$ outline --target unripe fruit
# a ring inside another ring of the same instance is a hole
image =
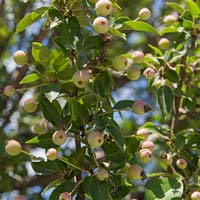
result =
[[[87,84],[90,78],[89,74],[87,70],[82,70],[78,71],[74,73],[72,78],[73,82],[78,88],[82,88],[86,87]]]
[[[148,68],[144,70],[146,71],[143,72],[143,76],[148,79],[150,79],[154,77],[156,73],[156,70],[152,68]]]
[[[62,130],[58,130],[56,131],[55,131],[52,137],[52,139],[53,143],[57,145],[61,145],[65,143],[67,138],[67,134]]]
[[[200,192],[198,191],[196,191],[191,194],[191,199],[194,200],[200,200]]]
[[[108,20],[104,17],[97,17],[93,22],[93,26],[94,30],[98,33],[103,34],[107,33],[109,29],[109,25]]]
[[[114,57],[113,62],[112,60],[113,68],[117,71],[121,71],[125,69],[128,63],[128,62],[127,58],[124,57],[120,55],[121,56],[118,56]]]
[[[148,135],[149,134],[147,129],[146,128],[143,128],[139,129],[136,133],[136,135],[143,138],[143,139],[147,139]]]
[[[36,111],[38,106],[38,105],[35,99],[31,98],[29,99],[27,99],[24,103],[24,110],[31,113]]]
[[[150,162],[151,161],[152,153],[149,149],[141,149],[138,154],[139,155],[139,159],[144,163]]]
[[[167,26],[171,26],[176,20],[177,22],[177,17],[174,15],[166,15],[168,16],[164,16],[164,20],[163,21],[166,25]]]
[[[98,180],[103,181],[107,179],[109,175],[108,171],[104,168],[102,167],[100,167],[97,172],[97,176]]]
[[[22,195],[17,195],[14,200],[26,200],[26,197]]]
[[[134,51],[132,54],[132,58],[135,63],[143,63],[144,59],[144,53],[140,51]]]
[[[145,107],[146,105],[144,101],[140,100],[136,100],[133,105],[133,110],[136,114],[141,115],[145,113]]]
[[[139,13],[139,18],[142,20],[148,20],[151,16],[151,12],[148,8],[144,8],[140,10]]]
[[[176,163],[177,167],[180,169],[185,169],[187,166],[187,161],[185,159],[181,158],[177,160]]]
[[[140,77],[141,71],[138,67],[132,66],[130,66],[127,71],[127,78],[131,80],[138,80]]]
[[[92,132],[88,135],[87,140],[88,144],[92,147],[100,147],[104,142],[104,135],[102,133],[95,131]]]
[[[71,200],[72,199],[71,194],[67,192],[64,192],[59,195],[59,200]]]
[[[97,1],[97,2],[95,6],[96,13],[99,15],[105,16],[109,15],[112,11],[112,2],[108,0],[101,0]]]
[[[9,85],[7,85],[4,89],[4,94],[9,97],[13,96],[15,92],[15,88],[13,86]]]
[[[48,129],[48,121],[44,119],[41,120],[34,125],[33,129],[34,133],[41,134],[47,133]]]
[[[163,38],[159,40],[161,41],[158,42],[159,47],[164,50],[168,49],[170,46],[170,42],[167,38]]]
[[[21,153],[21,145],[18,141],[14,140],[9,140],[6,146],[5,145],[5,149],[7,153],[8,154],[12,156],[13,156],[17,155]]]
[[[131,165],[129,168],[127,174],[128,172],[128,178],[135,180],[141,180],[144,176],[144,172],[142,167],[138,165],[134,164],[136,165]]]
[[[58,155],[57,150],[55,148],[52,148],[48,149],[46,154],[47,158],[47,159],[52,161],[57,159]]]
[[[154,143],[151,141],[144,141],[141,146],[142,149],[150,149],[148,150],[153,151],[154,147]]]
[[[25,52],[21,50],[19,50],[15,52],[13,56],[13,58],[16,64],[21,65],[23,65],[27,63],[27,56]]]
[[[200,169],[200,159],[199,157],[197,164],[197,165]]]
[[[173,161],[173,157],[168,153],[163,153],[161,156],[162,161],[166,164],[169,165],[171,165]]]

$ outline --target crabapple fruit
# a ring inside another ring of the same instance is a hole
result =
[[[65,131],[61,130],[56,130],[58,131],[55,131],[52,137],[52,139],[53,143],[57,145],[61,145],[64,144],[67,138],[67,133],[66,135]]]
[[[33,128],[34,133],[41,134],[43,134],[47,132],[48,130],[47,129],[46,120],[41,120],[35,124]]]
[[[143,138],[143,139],[147,139],[148,135],[149,134],[147,129],[146,128],[143,128],[139,129],[136,133],[136,135]]]
[[[141,115],[145,113],[145,107],[146,105],[144,101],[140,100],[136,100],[133,105],[132,107],[134,112],[139,115]]]
[[[109,24],[108,20],[104,17],[97,17],[93,22],[93,26],[94,30],[98,33],[103,34],[107,33],[109,29]]]
[[[164,16],[163,22],[164,22],[166,26],[171,26],[176,20],[177,22],[177,17],[175,15],[171,14],[171,15]]]
[[[15,92],[15,88],[13,86],[9,85],[5,86],[4,90],[4,94],[9,97],[13,96]]]
[[[152,153],[149,149],[141,149],[138,154],[139,155],[139,159],[144,163],[150,162],[151,161]]]
[[[151,11],[147,8],[142,8],[139,12],[139,18],[142,20],[148,20],[151,16]]]
[[[19,50],[15,52],[13,56],[13,58],[16,64],[21,65],[23,65],[27,63],[27,56],[25,52],[21,50]]]
[[[199,157],[197,164],[197,165],[200,169],[200,159]]]
[[[97,172],[97,175],[96,175],[98,179],[98,180],[103,181],[107,179],[109,175],[108,171],[106,169],[102,167],[100,167]]]
[[[161,49],[165,50],[169,48],[170,46],[170,42],[167,38],[163,38],[159,40],[158,44]]]
[[[151,141],[147,141],[149,140],[145,141],[144,141],[141,146],[142,149],[150,149],[148,150],[153,151],[154,147],[154,143]]]
[[[24,110],[30,113],[35,112],[37,109],[38,105],[37,101],[33,98],[31,98],[27,99],[24,103]]]
[[[117,71],[121,71],[125,69],[128,63],[128,62],[127,58],[124,57],[120,55],[121,56],[118,56],[114,57],[114,58],[112,62],[113,68]]]
[[[171,154],[167,153],[163,152],[165,153],[162,153],[161,158],[164,163],[168,165],[171,165],[173,161],[173,156],[172,158]]]
[[[67,192],[64,192],[59,195],[59,200],[71,200],[72,199],[71,194]]]
[[[152,68],[148,67],[150,68],[147,68],[144,70],[143,75],[145,78],[150,79],[154,77],[156,73],[156,70]]]
[[[177,167],[180,169],[185,169],[187,166],[187,161],[185,159],[181,158],[177,160],[176,163]]]
[[[134,66],[130,66],[127,71],[127,78],[131,80],[138,80],[140,77],[141,71],[138,67]]]
[[[52,161],[57,159],[58,155],[57,150],[55,148],[52,148],[48,149],[46,154],[47,158],[47,159]]]
[[[5,145],[5,149],[8,155],[14,156],[20,154],[22,149],[21,146],[21,145],[18,141],[14,140],[9,140],[6,146]]]
[[[87,140],[88,144],[92,147],[100,147],[104,142],[104,135],[101,133],[97,131],[94,131],[92,132],[88,135]]]
[[[128,168],[128,170],[127,175],[128,173],[128,178],[135,180],[141,180],[143,177],[144,172],[142,167],[136,164],[132,165]]]
[[[105,16],[109,15],[112,11],[112,2],[108,0],[98,0],[96,4],[95,5],[95,9],[97,14],[100,15]]]
[[[22,195],[17,195],[14,200],[26,200],[26,197]]]
[[[198,191],[194,191],[191,195],[191,199],[194,200],[200,200],[200,192]]]
[[[134,51],[132,54],[132,58],[135,63],[143,63],[144,59],[144,53],[141,51]]]
[[[90,78],[90,76],[87,70],[80,70],[76,72],[73,74],[73,75],[72,79],[74,84],[79,88],[84,88],[87,84]]]

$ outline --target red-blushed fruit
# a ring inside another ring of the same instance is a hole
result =
[[[71,194],[67,192],[64,192],[59,195],[59,200],[72,200],[72,198]]]
[[[96,174],[98,180],[103,181],[107,179],[108,179],[109,174],[107,170],[105,168],[101,167],[100,167],[97,172],[97,176]]]
[[[108,20],[104,17],[97,17],[93,22],[93,26],[94,30],[98,33],[103,34],[107,33],[109,29],[109,24]]]
[[[141,71],[138,67],[134,66],[130,66],[127,70],[127,78],[131,80],[138,80],[140,77]]]
[[[19,50],[15,52],[13,56],[13,58],[16,64],[21,65],[23,65],[27,63],[27,56],[25,52],[21,50]]]
[[[18,196],[15,196],[14,200],[27,200],[25,196],[21,195],[16,195]]]
[[[57,145],[61,145],[65,143],[67,139],[67,133],[66,135],[65,131],[61,130],[56,130],[58,131],[55,131],[52,137],[52,139],[53,143]]]
[[[133,107],[132,107],[134,112],[139,115],[143,115],[145,112],[145,107],[146,105],[144,101],[140,100],[136,100],[133,105]]]
[[[112,2],[108,0],[98,0],[96,4],[95,5],[95,9],[97,14],[99,15],[106,16],[110,14],[111,14],[112,10]]]
[[[175,22],[177,21],[177,17],[175,15],[171,14],[171,15],[164,16],[163,22],[164,22],[166,26],[170,26]]]
[[[142,20],[148,20],[151,16],[151,11],[147,8],[142,8],[139,12],[139,18]]]
[[[114,70],[118,71],[122,71],[125,70],[126,66],[127,67],[128,62],[127,58],[126,58],[123,56],[120,55],[115,57],[114,58],[112,61],[112,63]]]
[[[24,103],[24,110],[30,113],[35,112],[37,109],[38,105],[37,101],[33,98],[31,98],[27,99]]]
[[[136,135],[143,138],[144,140],[147,139],[148,135],[149,135],[148,130],[146,128],[143,128],[139,129],[136,133]]]
[[[78,71],[73,74],[72,80],[75,85],[79,88],[85,88],[88,82],[89,82],[90,76],[87,70],[80,70]]]
[[[132,165],[129,167],[127,172],[128,178],[135,180],[139,180],[143,179],[144,175],[144,172],[142,167],[136,164]]]
[[[194,191],[191,195],[191,199],[194,200],[200,200],[200,192],[198,191]]]
[[[181,158],[177,160],[176,163],[177,167],[180,169],[185,169],[187,166],[187,161],[185,159]]]
[[[152,157],[152,152],[148,149],[141,149],[138,154],[139,158],[139,160],[143,162],[144,163],[150,162]]]
[[[150,79],[154,77],[155,77],[156,71],[156,70],[152,68],[148,68],[144,70],[143,75],[146,79]]]
[[[132,58],[135,63],[143,63],[144,59],[144,53],[141,51],[134,51],[132,54]]]
[[[160,157],[163,162],[167,165],[171,165],[173,162],[173,157],[170,155],[172,154],[166,153],[165,152],[163,153],[162,154]]]
[[[163,38],[159,40],[158,44],[161,49],[165,50],[169,48],[171,43],[170,42],[167,38]]]
[[[149,140],[145,141],[141,144],[141,148],[144,149],[150,149],[148,150],[153,151],[154,147],[154,143],[151,141],[147,141]]]
[[[51,148],[49,149],[48,149],[46,154],[47,158],[47,159],[52,161],[57,159],[58,155],[58,153],[56,149],[55,148]]]
[[[15,92],[15,88],[13,86],[9,85],[7,85],[6,87],[5,85],[4,91],[4,95],[8,96],[9,97],[13,96]]]
[[[8,155],[15,156],[21,153],[22,147],[21,149],[21,145],[18,141],[14,140],[10,140],[7,142],[7,146],[6,144],[5,149]]]
[[[97,131],[94,131],[92,132],[88,135],[87,140],[88,144],[92,147],[100,147],[104,142],[104,135],[101,133]]]

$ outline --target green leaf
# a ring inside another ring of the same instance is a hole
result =
[[[67,166],[66,164],[58,160],[54,160],[56,161],[48,161],[32,162],[31,164],[33,169],[37,174],[44,175],[49,175],[58,173],[62,173],[66,171]]]
[[[199,18],[200,14],[200,9],[196,3],[192,0],[185,0],[187,7],[191,14],[194,19],[197,18]]]
[[[162,56],[163,55],[162,51],[158,48],[152,45],[148,44],[148,45],[157,55]]]
[[[118,146],[121,150],[123,153],[124,151],[124,147],[125,143],[124,139],[119,130],[119,129],[116,128],[112,126],[107,126],[107,129],[111,135],[114,140],[114,141]]]
[[[169,87],[165,86],[163,86],[159,88],[158,93],[158,100],[160,107],[160,108],[162,112],[163,116],[165,116],[171,111],[172,107],[173,98],[172,91]]]
[[[154,179],[150,182],[148,183],[146,193],[145,191],[145,196],[144,200],[172,200],[178,198],[176,199],[181,199],[183,192],[183,185],[182,181],[178,181],[174,178],[168,177],[161,177],[163,178]]]
[[[196,0],[196,3],[199,7],[200,9],[200,0]]]
[[[132,187],[124,186],[119,186],[112,194],[112,198],[115,200],[120,200],[124,198],[122,197],[124,197],[130,192],[131,188]]]
[[[132,106],[134,102],[133,100],[122,100],[118,101],[114,106],[113,109],[119,109],[120,110],[125,109],[132,108]]]
[[[179,82],[179,77],[176,71],[172,70],[167,70],[166,72],[165,70],[164,77],[165,78],[172,82],[177,83]]]
[[[164,27],[161,32],[161,34],[172,33],[180,33],[184,31],[184,28],[182,27],[177,27],[171,26],[173,27]]]
[[[93,36],[86,38],[86,39],[84,43],[84,50],[99,49],[103,46],[103,42],[101,37],[99,36]]]
[[[116,29],[111,27],[109,29],[109,33],[111,33],[111,34],[119,37],[123,39],[124,40],[126,40],[126,34],[122,33]]]
[[[30,74],[23,78],[20,82],[20,84],[24,84],[34,82],[38,80],[39,78],[39,76],[35,73],[31,73],[33,74]]]
[[[123,23],[123,30],[133,30],[147,32],[155,33],[156,34],[161,35],[153,26],[145,22],[139,21],[127,21]]]
[[[41,193],[41,195],[43,195],[50,189],[54,187],[56,187],[62,183],[63,181],[63,179],[55,179],[57,180],[52,180],[54,181],[50,182],[50,184],[49,184],[45,187]]]
[[[44,95],[40,95],[39,97],[39,101],[42,109],[43,114],[47,120],[53,124],[54,125],[58,127],[60,127],[60,123],[61,119],[60,115],[56,108],[54,107],[53,103],[50,102]]]
[[[48,47],[42,45],[42,44],[37,42],[33,42],[32,45],[32,54],[35,60],[36,61],[45,66],[48,65],[53,55],[52,54]]]
[[[55,145],[52,141],[52,135],[51,133],[47,133],[47,134],[40,135],[33,138],[27,141],[26,140],[26,144],[32,145],[43,148],[47,149],[52,147],[56,147],[58,145]]]
[[[106,181],[101,181],[97,180],[96,176],[89,176],[84,179],[83,186],[84,191],[89,194],[92,198],[92,199],[97,200],[107,200],[109,196],[109,190],[108,185]]]
[[[170,7],[177,11],[178,13],[182,14],[182,13],[184,10],[179,4],[170,2],[165,3]]]
[[[44,17],[43,15],[48,8],[49,7],[40,7],[24,17],[19,23],[17,27],[15,34],[16,32],[16,34],[22,31],[28,27],[30,25],[34,23],[43,17]]]

